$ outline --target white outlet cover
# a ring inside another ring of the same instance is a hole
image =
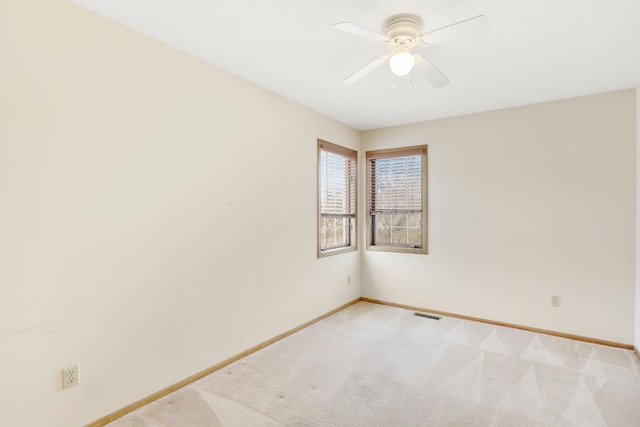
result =
[[[77,365],[63,369],[62,370],[62,388],[64,389],[75,386],[79,384],[78,370],[78,366]]]

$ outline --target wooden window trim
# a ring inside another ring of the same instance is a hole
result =
[[[349,252],[357,251],[358,247],[358,226],[357,222],[358,206],[358,166],[357,151],[319,139],[317,141],[317,254],[318,258],[336,255]],[[321,153],[323,149],[329,152],[340,155],[354,162],[355,168],[355,181],[353,198],[355,203],[355,213],[351,214],[323,214],[326,216],[334,216],[343,218],[347,217],[353,219],[353,225],[351,230],[350,243],[348,246],[322,250],[322,232],[321,227],[322,221],[321,202],[322,204],[321,184]]]
[[[366,152],[366,169],[367,191],[366,210],[367,208],[367,241],[366,250],[375,251],[421,254],[428,254],[428,145],[422,145],[420,146],[414,146],[370,151]],[[371,166],[370,161],[373,160],[398,157],[412,156],[414,155],[421,155],[422,201],[421,217],[422,229],[422,247],[418,248],[378,245],[373,245],[373,219],[371,207],[373,198],[370,171]]]

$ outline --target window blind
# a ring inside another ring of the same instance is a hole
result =
[[[356,209],[356,163],[354,159],[329,149],[324,144],[321,148],[320,163],[320,211],[322,216],[344,216],[355,217]]]
[[[374,158],[369,159],[370,207],[371,213],[391,213],[400,212],[409,213],[422,211],[422,158],[421,153],[407,156]]]

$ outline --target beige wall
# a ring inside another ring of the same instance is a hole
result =
[[[405,145],[429,144],[429,254],[425,256],[367,251],[362,252],[363,294],[368,297],[500,321],[626,343],[634,341],[635,185],[635,90],[627,90],[599,95],[364,132],[362,151]],[[551,295],[561,296],[561,308],[550,308]]]
[[[636,202],[636,236],[637,240],[636,249],[636,283],[635,306],[635,338],[634,342],[637,349],[640,349],[640,170],[636,170],[637,177],[636,186],[637,184]],[[640,86],[636,90],[636,126],[637,140],[636,151],[637,156],[636,165],[640,165]]]
[[[360,296],[358,253],[316,259],[316,141],[318,137],[357,149],[360,143],[359,132],[227,74],[64,1],[13,0],[0,2],[0,290],[0,426],[75,426],[89,422]],[[60,387],[60,368],[79,363],[81,385],[63,392]]]

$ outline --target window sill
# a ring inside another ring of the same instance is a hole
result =
[[[318,252],[318,258],[322,258],[330,256],[337,255],[344,253],[357,251],[357,247],[355,246],[350,246],[348,247],[344,247],[332,249],[327,250]]]
[[[378,245],[370,245],[365,249],[373,251],[386,252],[404,253],[417,254],[421,254],[425,255],[428,254],[427,248],[410,248],[390,246]]]

